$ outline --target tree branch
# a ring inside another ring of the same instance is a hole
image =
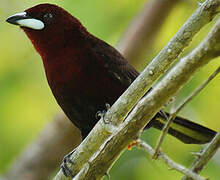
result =
[[[129,142],[136,137],[141,128],[143,128],[159,110],[182,86],[192,75],[200,67],[209,61],[210,59],[205,56],[207,52],[211,52],[209,44],[215,44],[216,42],[212,39],[215,43],[209,42],[205,51],[197,55],[195,59],[191,59],[191,53],[188,59],[183,59],[179,64],[180,67],[176,66],[163,81],[156,86],[148,95],[143,98],[129,115],[121,127],[119,125],[127,115],[128,113],[137,102],[139,98],[141,98],[151,86],[154,81],[159,78],[162,73],[173,63],[175,59],[189,43],[194,35],[198,32],[201,27],[213,19],[220,4],[220,1],[216,0],[207,0],[201,5],[187,22],[183,26],[168,44],[148,66],[112,107],[106,114],[104,120],[100,120],[87,137],[78,147],[71,157],[72,164],[66,164],[75,174],[79,172],[75,178],[76,179],[86,179],[101,178],[108,170]],[[54,179],[67,179],[60,171]],[[187,60],[193,61],[190,64]],[[200,47],[195,50],[197,50],[204,47]],[[111,150],[111,154],[107,153]],[[114,128],[118,126],[120,128]]]
[[[217,56],[217,55],[220,50],[220,21],[218,21],[206,38],[200,43],[198,47],[193,50],[189,55],[184,57],[180,61],[153,89],[153,90],[141,99],[129,115],[122,124],[118,127],[111,130],[112,134],[107,138],[99,148],[95,154],[87,161],[83,167],[79,172],[73,179],[75,180],[100,179],[106,174],[112,165],[130,142],[136,138],[140,132],[162,107],[165,104],[169,101],[171,97],[175,95],[182,86],[202,67],[206,64],[211,61],[212,58]],[[105,129],[106,125],[102,119],[95,128],[100,134],[103,127],[101,123],[103,123]],[[95,136],[96,132],[92,130],[92,132],[87,139],[92,139],[93,134]],[[96,143],[89,141],[84,145],[89,146],[90,143]],[[74,169],[76,164],[75,165],[70,167]],[[80,146],[86,142],[85,140]],[[92,147],[95,144],[90,144]],[[73,156],[72,160],[75,160]],[[78,163],[77,161],[74,163]]]
[[[209,145],[205,148],[204,149],[203,151],[198,158],[199,159],[196,159],[190,169],[192,171],[196,173],[199,173],[208,162],[214,155],[216,153],[220,146],[220,133],[219,131]],[[192,180],[192,179],[186,176],[185,176],[181,179],[184,180]]]
[[[162,159],[171,169],[173,169],[177,170],[177,171],[182,173],[196,180],[205,180],[205,178],[201,177],[197,174],[192,171],[189,170],[185,167],[175,162],[171,159],[164,153],[160,151],[158,155],[158,158]],[[139,139],[137,142],[137,146],[140,146],[143,150],[147,152],[152,156],[155,154],[155,150],[149,145],[145,142]]]
[[[220,0],[206,0],[195,12],[187,21],[170,41],[160,52],[144,70],[138,77],[131,85],[123,94],[120,98],[111,108],[107,113],[105,120],[109,122],[116,126],[120,124],[127,115],[128,113],[143,95],[151,88],[153,83],[171,66],[183,50],[189,44],[196,33],[206,24],[212,20],[217,13],[218,8],[220,4]],[[110,112],[113,116],[109,116]],[[120,112],[118,111],[120,108]]]
[[[154,156],[153,154],[153,159],[157,159],[159,154],[160,148],[165,137],[168,132],[170,126],[173,121],[176,117],[179,112],[184,108],[186,104],[190,102],[196,95],[206,87],[213,78],[217,76],[220,71],[220,67],[218,67],[218,69],[213,73],[212,74],[203,84],[199,87],[186,99],[184,101],[175,111],[170,114],[169,118],[162,131],[158,141],[156,145],[155,152]]]
[[[41,180],[45,179],[50,176],[53,171],[57,168],[61,161],[63,157],[67,154],[70,149],[74,149],[80,140],[80,134],[78,130],[69,121],[63,113],[58,114],[44,129],[39,137],[30,145],[28,147],[13,164],[11,168],[7,171],[7,179],[11,179],[15,178],[24,180],[30,177],[34,180]],[[131,31],[139,32],[143,35],[148,33],[148,37],[152,37],[153,29],[158,32],[159,26],[159,22],[163,20],[178,0],[170,0],[169,5],[167,3],[165,7],[164,0],[153,0],[149,2],[151,5],[148,4],[151,8],[144,7],[142,11],[138,13],[137,17],[133,20],[132,24],[126,32],[133,32]],[[131,40],[126,41],[126,38],[131,37],[126,35],[122,39],[123,43],[119,42],[120,46],[117,46],[119,49],[122,44],[124,46],[120,49],[127,53],[126,57],[130,60],[131,54],[136,54],[135,50],[136,51],[140,51],[135,46],[131,47],[126,45],[131,44],[136,44],[142,37],[136,37],[136,42],[131,42]],[[41,143],[41,151],[37,151],[34,147],[38,147],[40,141]],[[145,49],[139,46],[142,50],[146,52],[147,48],[146,42],[144,41]],[[149,44],[154,39],[152,38],[145,41]],[[44,152],[51,152],[48,156],[44,156]],[[152,12],[157,12],[156,16],[152,16]],[[24,172],[28,172],[29,176],[25,176]],[[37,158],[37,162],[33,161]],[[151,13],[146,12],[150,10]],[[32,154],[28,156],[25,154]],[[155,18],[159,18],[156,21]],[[145,27],[143,32],[143,26]],[[132,50],[132,53],[128,52]],[[52,131],[54,133],[48,133]],[[56,149],[56,152],[53,150]],[[35,162],[35,165],[32,164]],[[32,167],[31,169],[28,167]],[[158,29],[154,28],[157,27]],[[76,142],[76,144],[73,143]]]

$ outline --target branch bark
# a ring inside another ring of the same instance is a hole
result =
[[[14,178],[23,180],[28,179],[39,180],[49,178],[52,172],[57,168],[61,161],[63,157],[67,154],[70,149],[74,149],[78,144],[81,139],[80,133],[69,121],[63,113],[59,113],[61,114],[55,116],[53,120],[42,130],[41,135],[32,143],[27,147],[17,160],[13,163],[11,168],[8,170],[6,179],[14,179]],[[152,36],[153,30],[157,32],[160,27],[158,22],[163,20],[175,4],[178,0],[168,0],[170,1],[169,5],[165,5],[163,0],[152,0],[149,5],[151,8],[144,7],[143,11],[139,12],[137,16],[133,21],[131,26],[129,26],[127,32],[131,33],[132,31],[139,32],[143,35],[147,33],[150,38]],[[139,54],[134,51],[140,51],[135,46],[131,47],[126,45],[131,44],[136,44],[142,37],[137,36],[135,42],[131,42],[131,39],[126,42],[126,38],[131,37],[126,35],[125,35],[122,39],[123,43],[118,42],[121,45],[116,47],[124,46],[120,49],[127,53],[126,57],[130,60],[131,54]],[[142,50],[146,52],[147,45],[153,41],[153,38],[146,40],[147,44],[142,45],[145,45],[145,49],[139,46]],[[155,16],[152,17],[152,12],[158,12]],[[52,152],[46,156],[45,157],[45,152]],[[39,147],[40,143],[41,150],[34,147]],[[144,12],[150,10],[151,13]],[[156,21],[155,18],[159,18]],[[157,27],[157,29],[152,27]],[[136,33],[135,36],[139,34]],[[156,34],[154,32],[154,37]],[[132,51],[131,53],[128,51]],[[141,28],[146,27],[143,29]]]
[[[182,68],[185,64],[182,61],[180,68],[175,68],[174,75],[169,76],[165,80],[170,83],[171,87],[167,90],[167,84],[163,81],[152,91],[144,98],[142,99],[130,114],[123,125],[124,129],[120,125],[129,112],[137,102],[146,92],[152,85],[154,81],[160,77],[165,72],[178,56],[181,52],[189,43],[194,35],[206,24],[213,19],[216,14],[220,4],[220,0],[207,0],[202,4],[171,40],[167,45],[155,58],[117,101],[106,114],[104,120],[100,120],[87,137],[78,147],[71,157],[72,164],[67,164],[69,168],[76,174],[80,171],[76,178],[84,178],[88,177],[93,178],[101,178],[106,172],[119,155],[128,144],[146,124],[154,115],[177,91],[191,76],[179,75],[182,73],[186,74],[182,70],[189,70],[188,67],[197,70],[198,68],[195,59],[194,66],[186,65],[186,69]],[[60,171],[54,179],[56,180],[61,179],[68,179]],[[91,161],[87,163],[94,153],[96,159],[92,162],[95,163],[91,166]],[[114,147],[118,147],[109,156],[107,152],[113,150]],[[203,53],[196,55],[200,58],[202,58]],[[96,162],[103,162],[102,167]],[[172,79],[181,79],[177,82]],[[162,94],[166,94],[166,97],[162,97]],[[149,118],[143,120],[146,115]],[[99,153],[95,152],[99,149]],[[86,169],[89,167],[93,167],[93,168]],[[142,111],[147,113],[143,114]],[[131,123],[125,123],[129,121]],[[107,147],[108,151],[105,151]],[[97,156],[98,153],[101,156]]]
[[[129,143],[137,137],[141,129],[143,129],[146,125],[162,107],[165,104],[175,95],[178,91],[199,69],[212,60],[212,58],[219,56],[220,48],[220,18],[219,20],[205,39],[200,43],[198,47],[193,50],[190,54],[181,59],[179,63],[157,84],[151,92],[141,99],[129,115],[121,125],[113,130],[111,136],[108,137],[99,148],[95,154],[88,160],[83,167],[79,172],[73,179],[76,180],[82,180],[101,179],[108,171],[112,165]],[[89,136],[95,135],[94,130]],[[98,122],[98,126],[102,125]],[[87,145],[92,142],[89,141]],[[72,166],[73,168],[77,166]]]

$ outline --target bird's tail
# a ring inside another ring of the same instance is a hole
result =
[[[187,144],[204,144],[210,142],[213,138],[215,136],[216,132],[210,129],[193,122],[178,116],[177,116],[171,125],[168,132],[171,135],[175,137],[181,141]],[[153,127],[157,129],[162,130],[163,127],[167,120],[167,117],[169,117],[169,113],[157,113],[157,114],[153,119],[147,126],[146,128]]]

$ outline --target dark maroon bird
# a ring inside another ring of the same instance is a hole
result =
[[[42,58],[48,82],[51,89],[58,103],[68,117],[80,130],[84,139],[87,136],[98,120],[95,116],[98,111],[106,109],[106,103],[112,105],[134,80],[139,74],[117,50],[105,42],[97,38],[88,32],[84,26],[73,16],[63,9],[55,5],[49,4],[41,4],[9,17],[6,21],[12,24],[19,25],[24,31],[32,42],[35,48]],[[169,133],[186,143],[195,143],[200,144],[209,142],[214,136],[216,132],[185,119],[177,117],[171,126]],[[148,125],[148,128],[153,127],[161,129],[166,120],[166,116],[159,112]]]

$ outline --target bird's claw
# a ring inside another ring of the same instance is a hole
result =
[[[105,102],[106,110],[107,111],[111,108],[110,104],[106,103]]]
[[[73,178],[74,176],[73,172],[71,171],[73,170],[70,170],[67,164],[68,163],[72,164],[72,162],[70,158],[71,156],[75,151],[75,148],[74,150],[69,153],[70,154],[65,155],[60,168],[61,168],[61,169],[63,173],[66,177],[70,177]]]
[[[104,117],[106,113],[110,108],[111,107],[110,104],[106,103],[105,106],[106,106],[106,110],[98,111],[95,116],[97,120],[98,118],[98,120],[103,118],[104,118]]]
[[[104,118],[105,115],[107,111],[105,110],[101,111],[98,111],[95,116],[97,120],[98,118],[98,120]]]

